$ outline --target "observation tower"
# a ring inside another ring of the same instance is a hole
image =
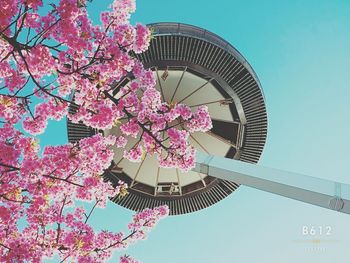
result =
[[[157,81],[156,88],[160,91],[163,101],[170,103],[183,103],[194,109],[201,105],[207,105],[212,119],[213,127],[209,132],[192,134],[188,140],[198,151],[196,168],[184,174],[179,169],[159,167],[155,157],[148,155],[139,163],[133,163],[123,158],[123,149],[115,149],[113,164],[114,169],[104,175],[105,179],[115,183],[121,180],[129,184],[129,194],[122,198],[115,197],[111,200],[126,208],[138,211],[148,207],[152,207],[167,204],[171,215],[190,213],[207,207],[221,200],[233,192],[242,184],[302,201],[343,212],[350,213],[350,202],[338,191],[343,188],[350,194],[350,186],[334,182],[256,166],[264,147],[267,134],[267,116],[263,91],[255,72],[241,54],[230,44],[218,36],[206,30],[194,26],[177,23],[157,23],[149,25],[155,33],[147,52],[135,55],[144,65],[152,70]],[[119,135],[120,131],[118,127],[102,131],[93,130],[82,124],[75,124],[68,121],[68,138],[71,143],[97,133]],[[130,138],[125,149],[131,149],[139,138]],[[126,77],[114,87],[127,85],[131,79]],[[69,109],[74,112],[74,106]],[[324,186],[321,190],[319,184]]]

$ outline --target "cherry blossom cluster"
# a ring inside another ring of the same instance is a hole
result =
[[[194,167],[195,151],[188,141],[189,133],[200,131],[205,132],[211,128],[211,120],[206,106],[199,107],[194,113],[187,105],[162,101],[160,92],[155,89],[155,80],[152,71],[144,69],[143,65],[132,54],[146,51],[151,38],[151,30],[140,24],[133,26],[129,23],[130,14],[135,11],[135,2],[131,0],[114,0],[109,9],[101,14],[101,25],[93,25],[90,20],[86,8],[87,1],[60,0],[58,4],[51,4],[52,10],[45,15],[39,13],[38,8],[44,4],[40,1],[26,1],[19,0],[3,5],[1,10],[3,25],[9,25],[0,31],[0,45],[2,57],[0,64],[0,79],[8,93],[0,94],[0,117],[13,124],[21,121],[25,131],[33,135],[44,133],[49,119],[59,120],[67,115],[74,124],[81,122],[90,127],[98,129],[110,129],[119,121],[120,129],[125,136],[140,137],[140,143],[123,155],[131,161],[140,161],[146,153],[156,154],[160,164],[165,167],[178,167],[185,171]],[[133,81],[122,87],[115,88],[115,84],[128,74],[134,77]],[[34,108],[31,104],[32,96],[41,101]],[[76,109],[68,114],[69,105],[73,105]],[[175,143],[174,133],[178,134],[179,141]]]
[[[162,218],[168,215],[168,207],[159,207],[142,211],[134,216],[132,221],[128,226],[131,232],[127,235],[120,232],[116,233],[108,231],[97,232],[87,223],[92,211],[97,207],[104,207],[109,198],[117,195],[122,196],[126,194],[127,186],[124,182],[119,181],[116,185],[105,183],[100,175],[109,168],[114,153],[109,147],[115,143],[116,138],[97,135],[83,139],[78,144],[69,144],[58,146],[47,146],[40,155],[39,146],[35,138],[27,137],[17,130],[11,124],[5,124],[0,130],[0,179],[1,183],[0,196],[0,262],[7,262],[40,262],[45,257],[60,256],[62,260],[69,260],[75,262],[103,262],[112,256],[113,250],[124,248],[139,239],[144,239],[147,232]],[[94,204],[89,213],[84,207],[76,207],[75,202],[77,198]],[[27,221],[23,229],[19,229],[18,224],[23,218]]]
[[[4,119],[6,122],[11,123],[17,123],[22,117],[22,116],[26,111],[24,107],[23,103],[20,102],[20,100],[14,97],[0,95],[0,118]]]
[[[120,258],[120,263],[138,263],[140,262],[135,259],[129,256],[123,256],[121,257]]]
[[[44,3],[40,0],[2,0],[0,7],[0,213],[0,262],[41,261],[43,257],[50,257],[57,254],[65,261],[82,262],[102,262],[111,256],[113,250],[127,247],[129,243],[145,237],[145,233],[169,212],[166,207],[148,209],[136,215],[129,226],[131,233],[127,235],[106,231],[96,234],[88,223],[91,213],[74,205],[77,199],[93,203],[92,211],[97,207],[104,207],[111,196],[127,194],[127,185],[123,182],[113,185],[101,179],[101,174],[109,171],[113,155],[112,146],[126,149],[130,136],[138,140],[134,147],[124,151],[124,157],[134,162],[141,161],[147,154],[156,155],[162,167],[176,167],[188,172],[195,165],[195,149],[187,141],[192,132],[207,132],[212,126],[207,107],[201,106],[193,109],[181,103],[163,101],[160,92],[154,89],[156,82],[152,71],[147,69],[135,58],[135,54],[146,51],[152,36],[151,30],[142,24],[130,25],[130,14],[136,10],[135,0],[114,0],[107,11],[100,13],[101,25],[92,24],[86,8],[90,1],[82,0],[57,0],[43,8]],[[48,146],[41,151],[36,136],[44,132],[49,120],[60,120],[66,116],[74,123],[82,123],[90,127],[103,130],[118,126],[122,134],[118,137],[97,135],[81,140],[77,143],[57,146]],[[127,75],[130,80],[125,86],[118,85]],[[121,257],[122,262],[137,262],[130,257]],[[18,223],[23,220],[28,224],[19,230]]]
[[[41,134],[46,128],[49,119],[60,120],[67,115],[68,111],[67,103],[54,98],[50,98],[50,99],[46,101],[36,105],[33,116],[26,116],[22,122],[24,130],[33,135]]]
[[[133,162],[138,162],[142,160],[146,154],[155,154],[161,167],[172,167],[179,168],[184,171],[192,169],[195,165],[195,151],[194,147],[190,145],[188,140],[190,133],[199,132],[205,132],[211,129],[212,125],[207,106],[199,106],[194,113],[189,106],[182,104],[178,104],[170,105],[162,101],[160,92],[151,86],[146,88],[142,96],[139,100],[135,91],[131,88],[126,91],[125,89],[120,91],[121,94],[128,94],[118,102],[127,106],[124,110],[128,120],[119,126],[123,135],[127,136],[131,136],[135,138],[140,137],[139,142],[129,150],[124,150],[124,157]],[[136,86],[134,81],[130,86]]]

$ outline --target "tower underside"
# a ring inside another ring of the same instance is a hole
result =
[[[148,51],[135,55],[146,67],[152,69],[157,80],[156,87],[160,92],[164,101],[171,103],[183,103],[189,106],[194,110],[201,105],[207,105],[213,124],[213,129],[206,133],[194,133],[189,139],[191,144],[198,150],[206,154],[226,157],[251,163],[258,162],[265,143],[267,131],[267,119],[263,93],[256,75],[250,66],[235,48],[219,37],[203,29],[187,25],[172,23],[160,23],[148,25],[155,31],[155,36],[152,40]],[[122,198],[112,198],[114,202],[132,210],[141,210],[147,207],[154,207],[164,204],[168,205],[172,215],[188,213],[205,208],[221,200],[238,188],[240,184],[220,179],[194,171],[183,173],[177,169],[160,168],[157,164],[155,157],[146,155],[141,163],[133,163],[123,158],[122,150],[115,148],[114,169],[103,177],[114,182],[122,180],[129,184],[129,194]],[[81,124],[74,124],[68,121],[68,138],[71,143],[85,137],[90,136],[96,132]],[[120,135],[119,127],[108,130],[103,131],[105,135],[111,134]],[[130,149],[139,138],[131,138],[125,148]],[[130,79],[126,78],[116,85],[128,85]]]

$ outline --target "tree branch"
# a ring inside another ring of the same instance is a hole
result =
[[[60,235],[61,228],[61,224],[59,223],[56,224],[58,225],[57,229],[56,244],[58,244]],[[65,194],[63,201],[63,203],[60,210],[59,217],[63,216],[62,215],[63,209],[65,205],[67,196]]]
[[[100,201],[101,200],[96,200],[96,202],[92,208],[87,216],[85,214],[86,218],[86,219],[84,223],[86,224],[92,213],[96,207],[97,205]]]
[[[63,178],[56,177],[51,175],[42,175],[45,177],[57,180],[63,181],[79,187],[84,187],[83,185],[67,180]]]
[[[20,168],[9,165],[2,163],[0,163],[0,167],[1,166],[15,170],[20,170]]]

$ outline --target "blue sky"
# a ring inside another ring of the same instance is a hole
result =
[[[333,180],[350,183],[350,175],[348,171],[350,140],[350,126],[349,122],[350,100],[350,1],[341,0],[247,1],[224,0],[220,1],[163,1],[137,1],[137,10],[132,19],[132,23],[173,22],[182,22],[202,27],[219,35],[236,47],[250,63],[258,75],[264,90],[268,114],[268,139],[259,164],[267,166]],[[150,234],[146,241],[138,242],[126,252],[146,263],[205,262],[319,262],[349,262],[350,231],[349,216],[242,186],[220,203],[199,212],[165,219]],[[133,212],[110,203],[106,210],[98,210],[91,222],[99,229],[124,229]],[[41,144],[61,144],[67,141],[65,122],[51,122],[46,134],[41,137]],[[331,227],[330,235],[303,236],[302,231],[303,226],[325,229]],[[96,1],[90,7],[91,16],[96,22],[99,13],[110,1]],[[315,244],[304,242],[315,237],[321,239],[321,243]],[[117,261],[119,253],[110,262]]]

